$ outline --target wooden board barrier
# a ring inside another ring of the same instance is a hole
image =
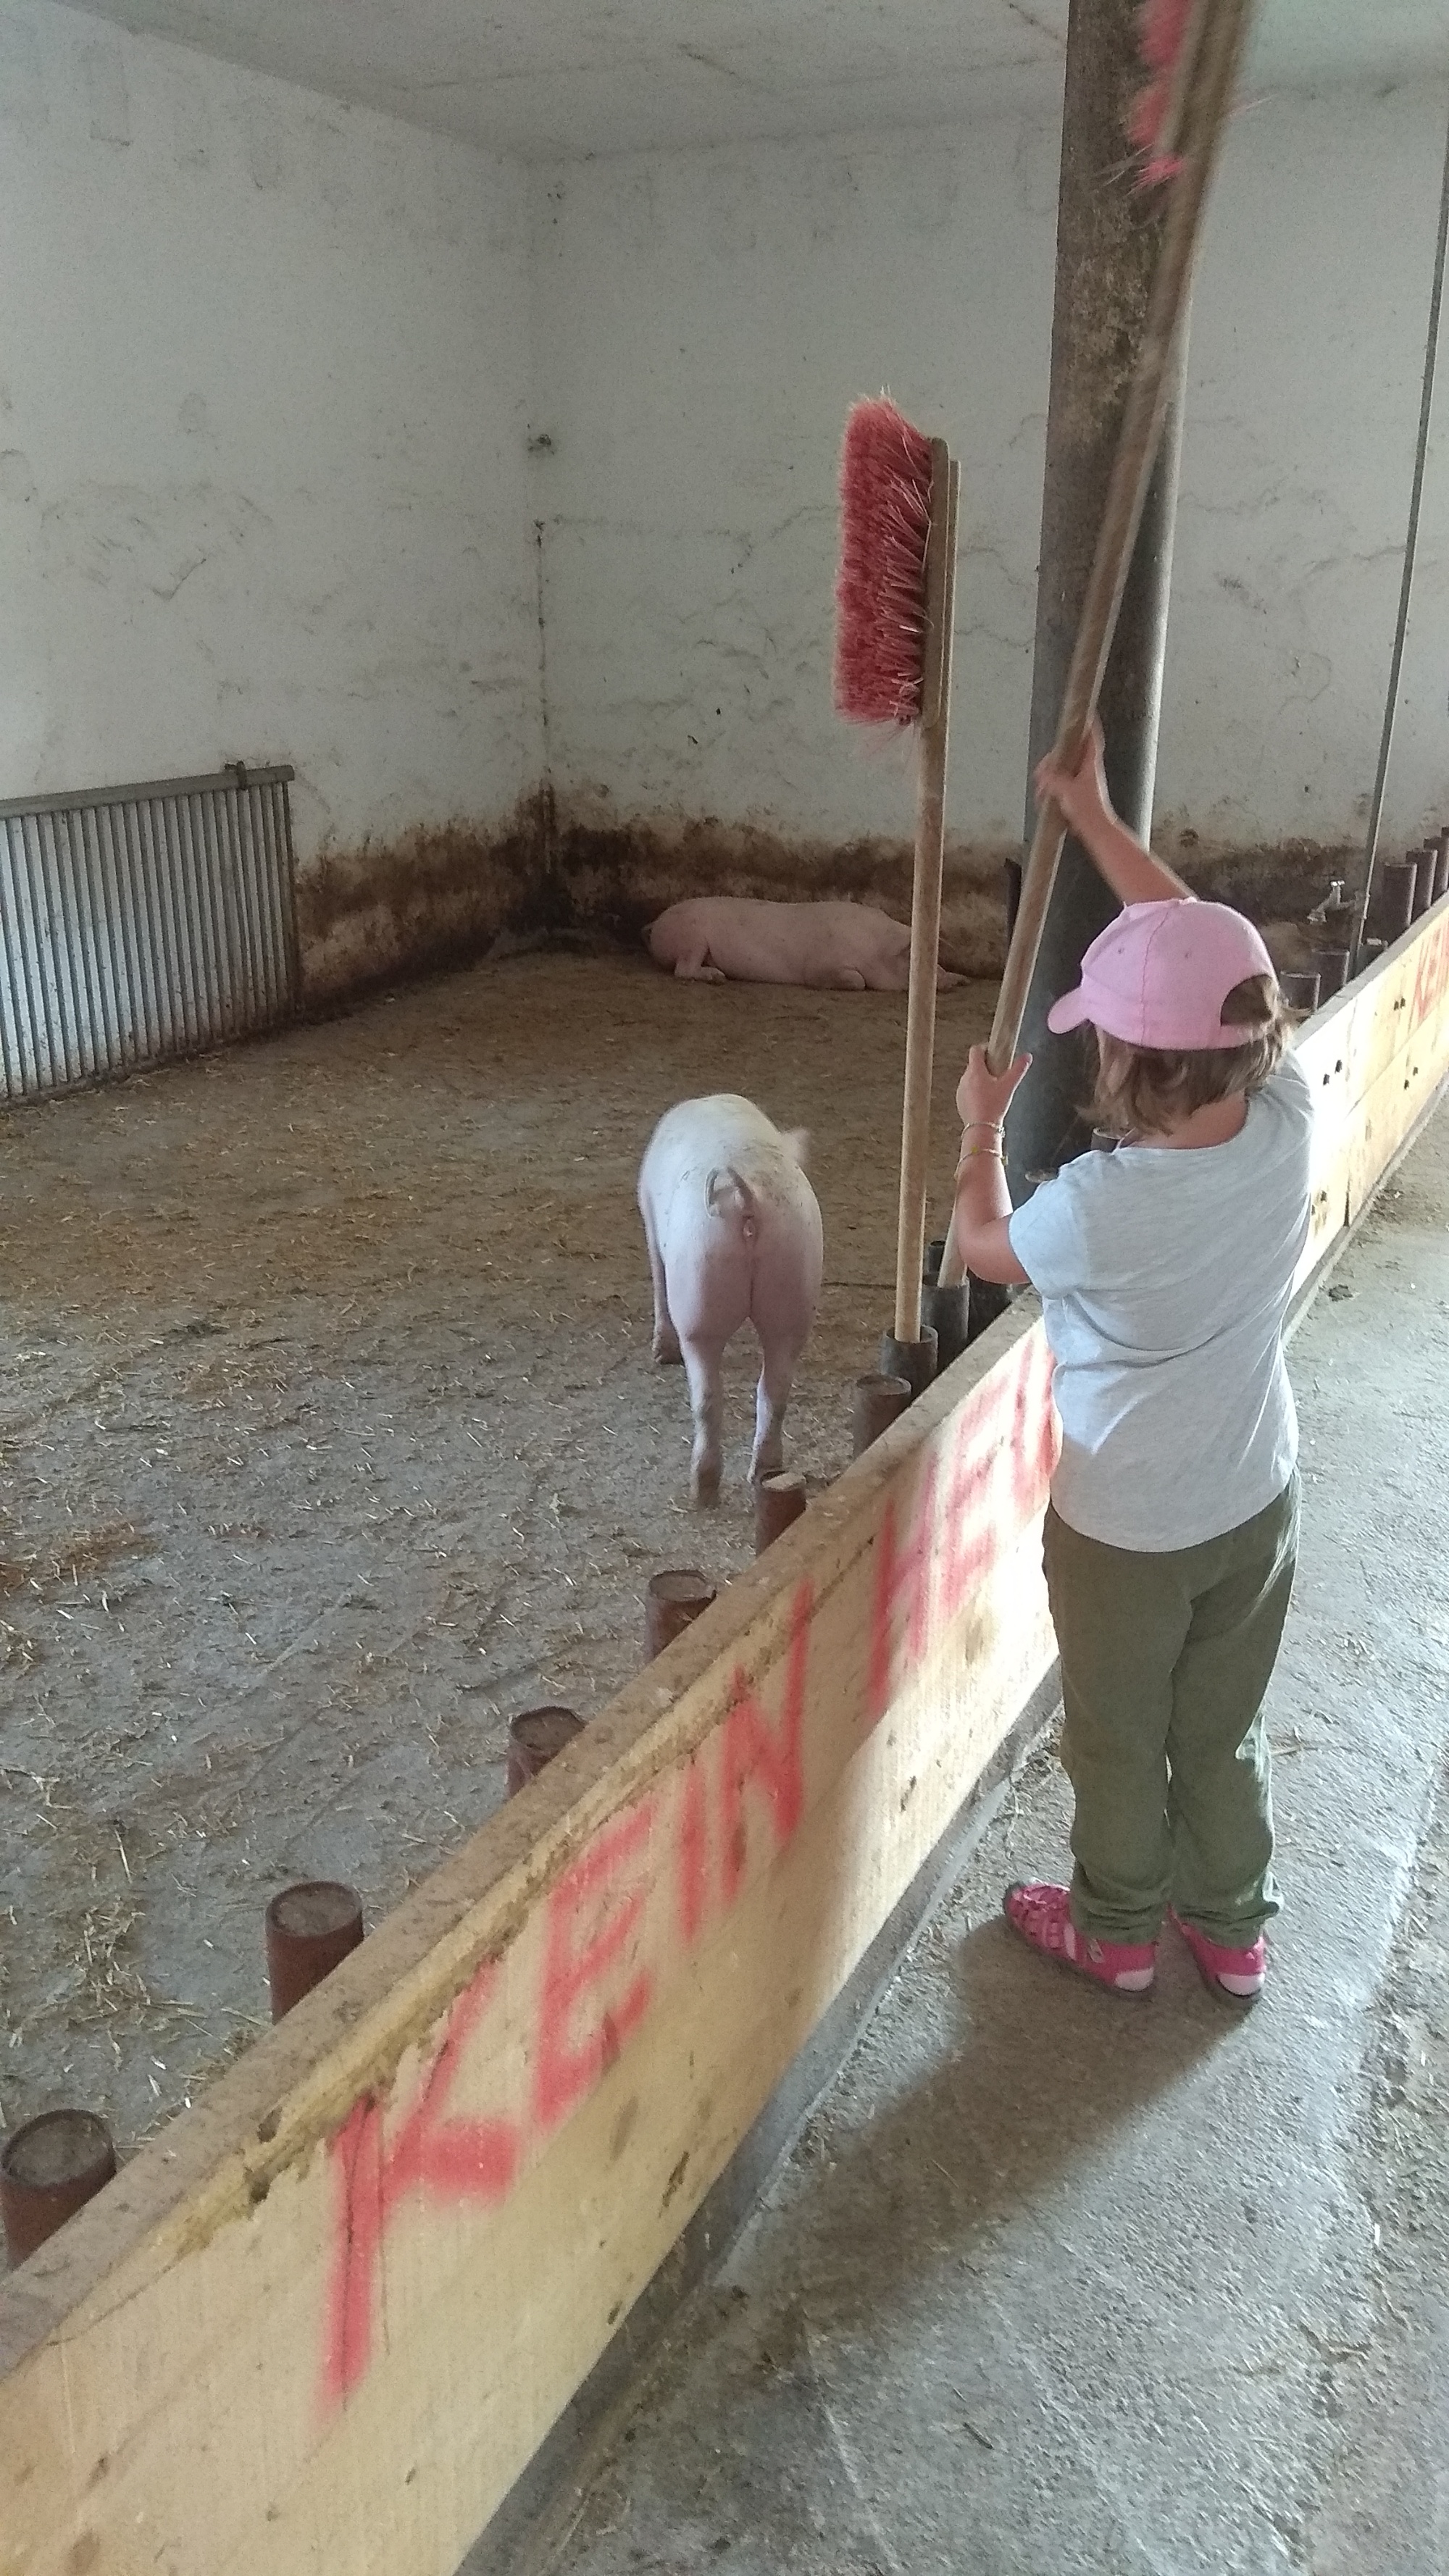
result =
[[[1056,1437],[1046,1346],[1026,1300],[984,1338],[519,1799],[492,1819],[347,1961],[0,2290],[0,2576],[453,2575],[949,1824],[1053,1660],[1038,1537]],[[1449,902],[1302,1031],[1299,1048],[1321,1102],[1306,1280],[1319,1269],[1435,1092],[1449,1061]]]
[[[1360,1215],[1393,1160],[1431,1103],[1449,1068],[1449,901],[1446,896],[1366,973],[1314,1015],[1300,1032],[1296,1050],[1314,1086],[1316,1107],[1312,1178],[1313,1216],[1309,1242],[1299,1267],[1299,1285],[1309,1281]]]

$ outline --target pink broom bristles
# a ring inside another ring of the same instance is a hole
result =
[[[1149,79],[1133,98],[1128,112],[1127,132],[1134,149],[1144,156],[1140,185],[1155,185],[1177,176],[1183,164],[1171,147],[1165,132],[1172,103],[1176,67],[1193,12],[1194,0],[1145,0],[1139,16],[1139,50]]]
[[[925,586],[931,486],[931,443],[885,398],[857,403],[847,417],[840,470],[841,554],[836,590],[837,618],[833,693],[836,712],[854,722],[904,727],[917,722],[921,714],[926,629]]]

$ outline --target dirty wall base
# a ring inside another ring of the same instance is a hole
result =
[[[457,967],[487,952],[500,935],[528,932],[546,923],[552,911],[547,879],[547,801],[541,792],[524,800],[498,823],[458,821],[418,827],[387,843],[324,852],[297,870],[297,907],[305,1005],[313,1009],[430,971]]]
[[[913,850],[908,836],[895,841],[865,838],[845,844],[781,837],[759,822],[728,823],[712,817],[618,817],[602,797],[561,805],[555,835],[557,874],[574,918],[634,945],[648,922],[674,902],[705,894],[778,901],[854,899],[909,920]],[[942,951],[956,970],[972,976],[998,971],[1004,954],[1003,868],[1013,844],[949,844],[943,892]],[[909,813],[910,785],[904,780],[904,810]]]
[[[843,844],[782,838],[760,823],[726,823],[711,817],[619,817],[601,794],[561,803],[554,824],[555,879],[570,919],[634,945],[647,924],[671,903],[707,893],[779,901],[851,897],[909,921],[912,874],[911,840],[871,838]],[[1351,875],[1357,854],[1341,845],[1303,841],[1238,847],[1210,844],[1188,831],[1163,836],[1163,849],[1199,895],[1239,907],[1262,928],[1277,962],[1286,970],[1305,960],[1312,943],[1302,923],[1335,878]],[[941,955],[950,968],[971,977],[999,977],[1006,959],[1005,868],[1023,857],[1023,844],[1003,838],[948,839],[943,876]]]
[[[298,872],[297,897],[305,1004],[316,1010],[425,973],[455,969],[515,940],[573,936],[636,948],[648,923],[672,903],[708,893],[779,902],[853,898],[908,921],[912,872],[911,840],[874,837],[843,843],[783,836],[763,822],[729,822],[706,816],[621,816],[601,790],[559,802],[542,786],[497,823],[459,819],[349,851],[325,851]],[[1280,970],[1306,965],[1313,942],[1302,923],[1334,878],[1351,876],[1357,855],[1346,846],[1305,841],[1236,848],[1168,829],[1159,836],[1163,851],[1201,895],[1242,908],[1263,930]],[[969,977],[999,977],[1005,958],[1005,866],[1023,855],[1019,841],[955,838],[946,847],[941,954],[950,968]],[[903,770],[903,800],[909,804],[910,774]]]

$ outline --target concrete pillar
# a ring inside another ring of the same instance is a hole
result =
[[[1030,737],[1031,766],[1052,745],[1162,232],[1159,194],[1134,188],[1125,131],[1127,102],[1143,79],[1138,44],[1139,0],[1070,0],[1052,346]],[[1090,1144],[1078,1112],[1089,1085],[1089,1039],[1051,1037],[1044,1022],[1050,1002],[1075,982],[1081,954],[1118,909],[1084,851],[1067,838],[1025,1016],[1022,1043],[1036,1059],[1012,1109],[1007,1134],[1007,1172],[1014,1203],[1030,1195],[1036,1181]],[[1178,350],[1179,381],[1141,523],[1101,700],[1111,790],[1119,813],[1145,837],[1150,826],[1166,629],[1181,420],[1180,386],[1187,334],[1183,328]],[[1030,838],[1035,809],[1028,782],[1026,837]]]

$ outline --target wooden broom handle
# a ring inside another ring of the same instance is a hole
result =
[[[1171,391],[1173,351],[1186,314],[1203,208],[1232,96],[1252,0],[1199,0],[1183,43],[1191,56],[1182,69],[1180,144],[1183,166],[1173,185],[1162,243],[1065,689],[1054,749],[1057,760],[1075,765],[1096,709]],[[1014,1060],[1065,834],[1064,820],[1050,799],[1037,814],[1013,935],[988,1043],[987,1064],[998,1075]]]
[[[921,1338],[922,1269],[928,1184],[928,1162],[943,869],[945,790],[948,751],[959,475],[943,441],[933,439],[930,521],[926,558],[926,635],[918,757],[908,1005],[898,1217],[894,1338],[913,1344]]]
[[[1189,54],[1182,71],[1179,149],[1184,163],[1172,190],[1137,363],[1127,397],[1118,446],[1064,694],[1054,749],[1057,760],[1075,764],[1095,713],[1170,394],[1173,351],[1187,309],[1201,217],[1234,87],[1253,0],[1199,0],[1184,41]],[[1020,902],[987,1047],[988,1066],[999,1075],[1014,1061],[1064,839],[1065,823],[1053,801],[1039,807],[1023,878]],[[942,1285],[959,1284],[965,1273],[952,1223],[940,1275]]]

